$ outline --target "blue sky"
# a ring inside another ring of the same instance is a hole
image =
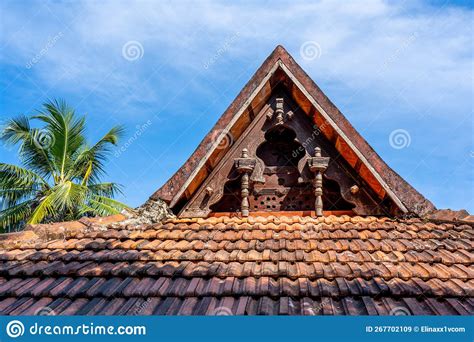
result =
[[[133,206],[140,205],[180,167],[262,62],[278,43],[285,47],[388,164],[439,208],[464,209],[474,213],[473,40],[473,11],[469,1],[450,2],[438,1],[367,1],[363,2],[309,1],[212,2],[104,1],[65,2],[57,1],[5,1],[0,2],[0,120],[23,113],[30,114],[49,98],[63,98],[88,120],[88,137],[92,143],[113,125],[124,124],[128,133],[120,144],[121,151],[111,156],[107,178],[125,186],[123,200]],[[406,141],[401,148],[394,148],[390,142],[391,132],[404,129]],[[17,163],[16,150],[1,146],[1,162]],[[316,58],[306,57],[301,47],[308,42],[319,48]],[[133,55],[134,47],[138,47],[138,55]]]

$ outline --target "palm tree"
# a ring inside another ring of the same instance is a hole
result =
[[[19,144],[19,156],[23,167],[0,162],[0,199],[4,206],[0,213],[0,229],[16,229],[27,223],[37,223],[72,220],[85,216],[102,216],[118,213],[128,206],[112,198],[122,191],[116,183],[103,183],[99,181],[104,172],[104,164],[112,146],[117,144],[119,138],[123,133],[123,128],[119,126],[114,127],[92,146],[87,146],[85,138],[85,116],[80,117],[63,101],[56,100],[44,104],[43,110],[31,117],[22,116],[9,120],[0,133],[0,138],[6,143],[12,145]],[[34,128],[30,125],[34,119],[43,124],[43,128]]]

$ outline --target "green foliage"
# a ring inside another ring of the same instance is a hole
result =
[[[27,223],[37,223],[72,220],[85,216],[101,216],[119,213],[126,205],[111,198],[122,191],[116,183],[101,183],[100,178],[105,174],[104,165],[112,148],[123,134],[123,128],[119,126],[114,127],[92,146],[87,146],[85,138],[85,117],[78,117],[64,101],[54,101],[45,103],[42,111],[31,117],[22,116],[9,120],[0,133],[0,137],[7,145],[19,145],[19,156],[23,167],[0,162],[0,199],[4,209],[0,211],[0,229],[16,229]],[[30,124],[34,120],[42,124],[42,128],[33,128]]]

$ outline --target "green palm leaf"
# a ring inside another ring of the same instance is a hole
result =
[[[119,194],[122,194],[122,187],[119,185],[115,183],[99,183],[97,184],[91,184],[87,186],[87,187],[92,194],[102,196],[108,197],[112,198]]]
[[[3,230],[7,229],[8,230],[16,229],[21,224],[26,222],[31,215],[33,206],[35,204],[33,200],[29,200],[18,204],[10,206],[6,209],[0,211],[0,228]]]
[[[10,119],[5,126],[2,131],[1,138],[8,144],[14,145],[23,141],[30,136],[30,125],[29,118],[23,115],[21,115],[16,118]]]
[[[46,124],[46,129],[50,136],[49,138],[51,143],[49,150],[58,168],[60,180],[64,180],[67,171],[73,164],[72,156],[83,146],[84,142],[85,117],[76,118],[73,108],[72,110],[64,101],[52,101],[44,104],[45,110],[39,114],[33,117],[40,120]]]
[[[89,201],[89,206],[93,209],[95,214],[99,216],[111,215],[120,213],[124,209],[128,207],[120,202],[105,197],[99,196],[93,196]]]
[[[0,163],[0,197],[4,202],[6,206],[10,206],[15,205],[21,201],[32,197],[41,189],[48,189],[48,184],[42,177],[31,171],[11,164]]]
[[[0,163],[0,184],[6,184],[14,186],[31,186],[38,183],[43,185],[47,185],[47,183],[42,177],[38,175],[34,172],[27,169],[15,165],[4,163]]]
[[[49,133],[47,131],[34,128],[30,128],[30,120],[24,116],[20,116],[9,120],[1,132],[0,137],[7,145],[12,145],[19,144],[19,156],[25,166],[38,173],[44,176],[51,174],[55,168],[54,162],[47,148],[45,148],[44,139],[50,137]]]
[[[76,163],[70,171],[74,173],[68,176],[80,178],[85,184],[90,181],[94,183],[99,181],[100,177],[104,174],[104,163],[109,155],[112,146],[116,145],[118,141],[124,134],[124,129],[120,126],[114,127],[106,134],[93,146],[80,151],[76,159]]]
[[[116,145],[125,130],[120,126],[113,127],[98,141],[90,147],[87,146],[85,136],[85,118],[77,115],[64,101],[51,101],[43,105],[43,110],[30,118],[22,116],[9,120],[0,133],[0,138],[8,145],[19,145],[19,154],[23,167],[0,162],[0,200],[6,208],[0,212],[0,227],[14,228],[23,223],[36,223],[75,219],[79,218],[83,215],[108,215],[118,213],[128,206],[112,198],[121,192],[121,186],[111,182],[101,182],[100,178],[105,174],[105,164],[112,148]],[[36,120],[43,124],[43,128],[34,128],[30,126],[31,120]]]

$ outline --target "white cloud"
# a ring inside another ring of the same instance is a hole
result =
[[[158,97],[159,88],[145,80],[147,75],[162,64],[168,73],[182,69],[190,74],[203,71],[203,66],[225,40],[238,32],[238,37],[223,57],[235,60],[262,58],[278,43],[283,43],[310,74],[322,79],[330,79],[347,84],[350,88],[375,91],[389,96],[395,90],[406,89],[403,94],[411,103],[423,105],[429,104],[433,97],[450,96],[454,88],[458,94],[468,94],[471,88],[472,52],[471,11],[449,7],[441,8],[431,7],[420,2],[408,2],[402,5],[375,0],[366,2],[362,5],[358,2],[341,4],[335,1],[323,1],[315,3],[289,2],[268,2],[264,4],[228,4],[224,2],[184,2],[172,3],[141,1],[135,3],[111,1],[98,2],[87,1],[73,5],[51,2],[27,7],[3,5],[5,19],[0,40],[7,50],[2,58],[4,63],[16,63],[21,68],[44,47],[49,38],[63,31],[64,37],[43,56],[33,72],[45,82],[52,85],[60,80],[61,86],[72,91],[116,92],[127,97],[131,90],[140,89],[140,100],[154,102]],[[131,64],[121,57],[121,48],[128,40],[138,40],[144,47],[144,57],[139,63]],[[322,49],[321,59],[306,62],[299,55],[299,46],[307,40],[317,41]],[[22,14],[25,10],[32,15],[25,21]]]
[[[225,108],[242,85],[277,44],[283,44],[314,80],[320,85],[379,152],[386,148],[388,133],[397,128],[410,128],[413,155],[400,155],[398,160],[388,160],[405,172],[411,167],[410,157],[417,160],[425,156],[421,151],[434,144],[441,145],[431,156],[430,163],[437,173],[446,165],[461,165],[465,154],[472,150],[472,138],[469,134],[468,123],[472,121],[472,49],[473,45],[472,10],[453,6],[437,7],[422,1],[393,2],[389,1],[307,1],[226,2],[194,1],[167,2],[155,1],[108,1],[56,2],[0,2],[0,65],[11,72],[3,84],[13,84],[20,95],[12,101],[27,101],[28,91],[43,96],[31,83],[35,84],[50,96],[61,96],[83,102],[96,119],[106,111],[98,126],[117,122],[140,123],[166,108],[174,98],[178,98],[167,118],[193,121],[199,120],[203,133],[221,112],[206,113],[209,106]],[[129,61],[122,57],[122,46],[130,40],[139,41],[145,52],[139,60]],[[305,61],[300,55],[300,46],[307,41],[316,41],[322,49],[320,58]],[[160,137],[157,127],[150,145],[159,140],[170,152],[159,160],[184,160],[187,156],[177,154],[167,137]],[[439,189],[439,198],[466,198],[448,189]],[[459,192],[468,187],[469,176],[460,176]],[[45,53],[41,53],[50,40],[61,32],[61,37]],[[41,58],[29,69],[25,68],[30,60],[40,54]],[[414,121],[413,115],[430,116],[422,121]],[[439,137],[447,137],[450,143],[445,147]],[[390,150],[383,157],[395,158]],[[179,95],[188,92],[185,102]],[[447,170],[440,178],[451,177]],[[190,127],[186,127],[179,131],[190,132]],[[10,98],[8,88],[2,92]],[[121,165],[126,169],[135,166]]]

